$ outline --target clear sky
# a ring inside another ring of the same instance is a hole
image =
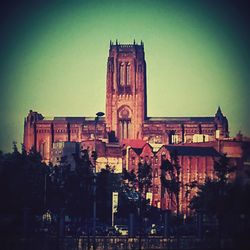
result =
[[[35,4],[21,1],[1,7],[0,82],[1,86],[0,97],[1,112],[0,135],[0,150],[11,151],[12,141],[22,142],[23,132],[23,122],[30,109],[37,111],[45,116],[94,116],[97,111],[105,111],[106,66],[110,39],[122,43],[132,43],[134,38],[137,42],[143,41],[147,65],[147,95],[149,116],[213,116],[219,105],[229,121],[230,136],[234,136],[240,129],[243,134],[250,135],[250,121],[248,108],[250,108],[249,67],[250,58],[249,47],[250,42],[248,25],[249,21],[249,10],[244,3],[232,1],[134,1],[44,1]]]

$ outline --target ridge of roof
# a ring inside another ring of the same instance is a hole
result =
[[[130,146],[132,148],[143,148],[147,143],[146,141],[139,139],[123,139],[121,144],[127,147],[128,146]]]
[[[147,117],[146,122],[149,121],[170,121],[168,122],[174,121],[172,122],[181,121],[183,122],[188,121],[214,121],[215,118],[210,116],[206,116],[208,117]]]
[[[43,121],[60,121],[77,122],[81,122],[88,121],[93,122],[95,121],[95,117],[70,117],[58,116],[56,117],[44,117],[44,119],[40,121],[42,122]],[[105,118],[103,117],[99,117],[99,121],[105,121]]]
[[[169,145],[165,145],[166,149],[170,151],[176,151],[178,155],[182,155],[197,156],[211,156],[218,157],[222,155],[212,147],[211,146],[209,147],[189,146],[185,146]]]

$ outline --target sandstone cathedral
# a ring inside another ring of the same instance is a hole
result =
[[[48,119],[38,112],[30,110],[30,111],[24,123],[24,145],[27,151],[33,147],[41,153],[42,158],[46,161],[50,161],[53,143],[60,142],[83,142],[95,138],[106,143],[116,143],[122,145],[125,140],[132,139],[138,139],[150,143],[165,145],[174,144],[185,144],[195,142],[206,142],[228,137],[228,123],[227,118],[222,114],[220,106],[215,115],[210,117],[147,117],[147,106],[146,63],[143,43],[124,44],[114,43],[110,42],[109,54],[107,64],[106,95],[106,108],[105,117],[102,117],[96,121],[95,117],[54,117]],[[168,107],[167,103],[163,100],[162,105]]]

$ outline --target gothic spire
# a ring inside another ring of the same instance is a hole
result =
[[[215,116],[216,117],[223,117],[223,114],[219,105],[216,113]]]

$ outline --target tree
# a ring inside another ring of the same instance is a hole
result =
[[[122,181],[123,205],[119,205],[118,212],[124,216],[128,217],[129,213],[136,214],[138,211],[139,216],[139,220],[148,213],[149,206],[149,201],[147,198],[147,194],[152,186],[152,168],[150,163],[145,162],[140,164],[139,162],[137,171],[131,170],[130,172],[125,169],[123,170]]]
[[[161,173],[161,182],[163,189],[163,195],[165,191],[166,190],[170,198],[171,210],[173,209],[172,206],[174,204],[176,205],[177,217],[178,219],[179,217],[179,211],[180,207],[179,203],[180,183],[180,170],[181,168],[179,164],[178,155],[176,151],[171,151],[170,156],[170,161],[167,159],[165,155],[162,156]]]
[[[137,176],[134,170],[131,170],[130,172],[125,169],[123,169],[122,177],[121,182],[121,189],[118,208],[118,213],[121,217],[126,218],[131,213],[136,213],[136,212],[138,205],[139,195],[137,190],[136,181]]]
[[[207,177],[204,185],[198,185],[199,190],[196,196],[191,200],[190,207],[197,211],[201,211],[206,214],[215,215],[218,219],[220,221],[226,211],[230,206],[228,206],[228,201],[230,204],[229,195],[228,197],[231,184],[229,181],[229,174],[235,171],[235,167],[230,166],[229,160],[226,155],[222,155],[214,164],[214,170],[216,177],[213,181]]]
[[[151,164],[145,163],[139,163],[138,166],[138,171],[137,175],[138,177],[136,180],[138,184],[138,189],[140,193],[142,196],[142,198],[146,199],[146,195],[151,187],[152,187],[152,169]]]
[[[249,243],[248,237],[245,233],[250,229],[250,224],[249,220],[250,216],[250,210],[246,200],[250,193],[250,184],[243,184],[238,180],[231,180],[230,174],[236,170],[236,166],[231,166],[229,160],[226,155],[222,155],[219,160],[215,161],[214,168],[216,178],[212,180],[208,177],[203,185],[198,185],[198,190],[197,195],[192,198],[190,205],[191,209],[194,209],[198,213],[202,213],[208,217],[215,217],[218,222],[218,238],[220,239],[222,235],[233,238],[235,242],[235,246],[238,249],[243,249],[243,244]]]
[[[4,154],[1,158],[0,189],[0,193],[2,200],[0,208],[3,211],[18,213],[19,210],[25,207],[31,208],[37,212],[41,211],[43,207],[42,200],[43,202],[43,172],[47,165],[41,161],[41,156],[33,148],[28,155],[24,149],[23,149],[21,154],[17,149],[16,143],[13,144],[13,153]]]
[[[71,217],[82,217],[88,220],[91,216],[93,197],[92,193],[93,179],[93,166],[89,158],[88,150],[83,150],[80,156],[76,155],[75,158],[76,163],[76,167],[74,171],[70,171],[70,166],[67,164],[61,164],[62,174],[62,178],[61,185],[64,191],[64,202],[66,210]]]
[[[114,171],[109,167],[111,166],[106,165],[106,168],[101,170],[97,175],[97,217],[103,222],[107,224],[109,224],[111,221],[112,192],[117,191],[119,190],[120,186],[120,175],[114,173]]]
[[[0,228],[4,230],[7,235],[16,235],[18,238],[22,232],[23,237],[29,233],[34,232],[33,227],[35,224],[35,215],[43,213],[44,183],[44,171],[49,167],[44,163],[42,162],[40,154],[33,149],[27,154],[23,146],[21,154],[18,150],[16,143],[13,143],[13,153],[2,154],[0,160],[0,212],[3,218],[8,218],[8,224],[1,225],[4,220],[0,220]]]

